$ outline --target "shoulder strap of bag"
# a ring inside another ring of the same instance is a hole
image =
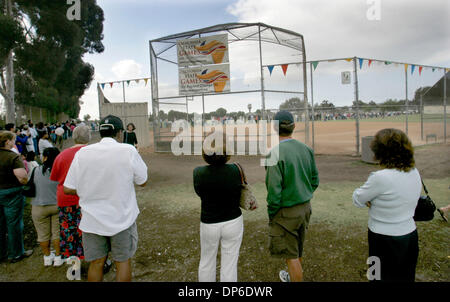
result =
[[[34,181],[34,174],[37,167],[34,167],[30,176],[30,178],[28,182],[31,183]]]
[[[428,196],[428,192],[424,183],[422,179],[421,180],[423,187],[424,191]]]
[[[245,175],[242,168],[239,163],[235,162],[237,163],[233,163],[238,167],[240,174],[241,178],[241,182],[242,184],[246,184],[247,183],[245,177]]]

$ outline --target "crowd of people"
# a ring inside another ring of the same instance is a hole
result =
[[[31,199],[33,221],[42,253],[44,266],[60,266],[72,255],[89,263],[88,281],[102,281],[108,256],[115,262],[117,281],[132,281],[131,260],[136,252],[138,244],[138,232],[136,222],[139,212],[134,185],[145,186],[148,179],[148,168],[138,152],[134,125],[130,122],[125,129],[121,118],[110,115],[101,120],[99,126],[101,142],[90,144],[91,128],[81,124],[69,131],[75,145],[64,149],[56,147],[50,131],[40,122],[36,128],[38,142],[34,144],[31,123],[16,131],[13,125],[0,133],[0,261],[17,262],[32,255],[33,250],[24,250],[23,233],[24,185],[34,184],[35,191]],[[381,259],[381,281],[414,281],[419,250],[417,229],[413,216],[421,191],[421,178],[415,166],[413,147],[407,135],[398,129],[382,129],[376,135],[370,146],[382,169],[371,174],[365,183],[353,192],[353,205],[369,209],[368,233],[369,255]],[[279,145],[270,152],[265,164],[266,177],[269,248],[271,256],[285,260],[288,269],[279,271],[279,278],[285,282],[303,281],[302,257],[305,239],[312,211],[311,201],[320,181],[312,149],[291,137],[295,127],[295,118],[287,111],[279,111],[273,118],[279,122],[275,129],[279,135]],[[195,193],[201,198],[199,281],[216,282],[216,260],[219,247],[221,253],[220,282],[238,282],[238,259],[245,226],[240,203],[244,170],[237,165],[228,163],[230,158],[223,146],[218,144],[202,152],[206,164],[193,169],[193,182]],[[449,206],[439,209],[442,217],[446,219]]]

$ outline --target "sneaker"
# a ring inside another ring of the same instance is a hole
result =
[[[58,267],[56,266],[61,266],[65,261],[66,260],[62,259],[61,255],[56,256],[54,257],[54,261],[53,266]]]
[[[46,255],[43,256],[44,260],[44,266],[51,266],[53,263],[54,258],[54,254],[51,253],[49,256],[44,256]]]
[[[33,254],[33,250],[26,250],[21,256],[14,258],[10,260],[10,263],[16,263],[24,259],[29,257]]]
[[[288,272],[284,270],[282,270],[279,272],[279,276],[282,282],[290,282],[290,276]]]

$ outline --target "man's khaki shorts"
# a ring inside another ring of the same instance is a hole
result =
[[[281,208],[269,223],[270,246],[269,247],[270,252],[273,257],[288,259],[294,259],[302,257],[303,246],[306,230],[308,227],[310,216],[312,212],[310,202],[308,202],[287,208]]]
[[[83,232],[82,239],[85,258],[88,262],[106,257],[111,250],[111,260],[118,262],[124,262],[133,257],[137,249],[137,245],[138,237],[136,222],[128,228],[110,237],[96,234]]]

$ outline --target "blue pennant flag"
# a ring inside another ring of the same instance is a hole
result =
[[[271,75],[274,68],[274,65],[269,65],[271,66],[267,66],[269,70],[270,74]]]
[[[105,83],[102,83],[101,85],[102,89],[104,89]]]
[[[415,67],[415,65],[411,65],[411,76],[413,74]]]
[[[363,61],[363,59],[359,58],[359,63],[360,69],[362,69]]]

